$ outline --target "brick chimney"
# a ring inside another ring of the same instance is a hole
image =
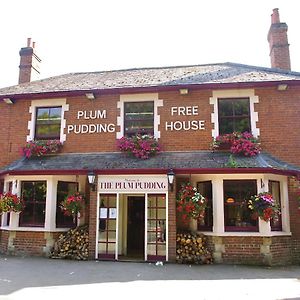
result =
[[[278,8],[274,8],[271,17],[271,25],[268,34],[268,40],[270,49],[271,67],[274,68],[278,68],[290,71],[291,69],[290,57],[288,40],[287,33],[288,27],[286,23],[281,23],[279,15]]]
[[[27,40],[27,47],[21,48],[20,53],[19,51],[20,56],[19,75],[19,84],[33,81],[39,79],[40,72],[39,65],[41,61],[41,59],[36,55],[35,50],[35,42],[32,42],[30,37]]]

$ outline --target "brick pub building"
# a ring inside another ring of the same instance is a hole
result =
[[[0,170],[1,190],[18,194],[25,199],[26,206],[22,214],[6,213],[1,215],[0,247],[1,253],[39,255],[47,255],[58,235],[72,226],[71,220],[62,215],[59,204],[65,194],[73,190],[85,191],[88,206],[78,222],[89,225],[89,259],[105,259],[122,260],[133,256],[139,260],[157,260],[174,261],[176,256],[176,194],[181,183],[189,180],[209,201],[205,219],[201,222],[191,221],[190,230],[205,233],[216,263],[277,264],[295,263],[300,261],[300,214],[298,198],[300,171],[300,73],[291,72],[287,31],[287,25],[279,20],[278,10],[274,8],[268,39],[270,46],[271,69],[231,63],[139,69],[86,73],[73,73],[35,81],[40,61],[29,38],[27,47],[21,49],[19,85],[0,89],[1,110],[0,129],[2,141],[0,145]],[[260,139],[262,152],[254,157],[236,157],[236,167],[229,166],[230,153],[226,151],[211,151],[212,139],[223,133],[229,133],[238,130],[247,130]],[[129,157],[120,152],[116,146],[116,140],[124,136],[134,134],[141,130],[155,136],[162,148],[162,152],[146,160]],[[271,191],[282,212],[270,222],[250,220],[243,212],[248,209],[243,202],[246,193],[254,194]],[[59,154],[26,159],[20,156],[20,150],[29,140],[60,139],[64,146]],[[95,182],[92,187],[87,179],[90,174],[95,174]],[[168,174],[175,173],[173,185],[168,180]],[[235,199],[235,205],[226,200],[230,197]]]

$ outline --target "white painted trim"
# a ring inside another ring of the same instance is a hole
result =
[[[119,206],[120,208],[119,203],[119,193],[117,194],[116,203],[117,214],[116,219],[116,229],[115,246],[115,260],[118,260],[118,254],[119,250],[118,252],[119,244]]]
[[[264,234],[264,235],[259,232],[231,232],[217,233],[206,231],[198,231],[199,233],[203,233],[208,236],[232,237],[240,237],[238,236],[245,237],[264,237],[283,236],[290,236],[293,234],[290,232],[281,232],[273,231],[268,234]]]
[[[120,128],[120,131],[116,132],[116,138],[119,139],[123,137],[124,135],[124,103],[127,102],[132,102],[153,101],[154,103],[154,138],[159,139],[161,134],[158,128],[160,124],[160,116],[158,113],[158,107],[162,107],[163,105],[163,100],[159,99],[158,97],[158,93],[144,93],[142,94],[136,94],[120,95],[120,100],[117,104],[117,108],[120,110],[120,114],[117,118],[117,126],[121,127]]]
[[[165,240],[166,238],[166,261],[169,261],[169,253],[168,249],[169,243],[169,194],[167,191],[165,195],[166,207],[166,235]]]
[[[147,252],[148,242],[148,193],[145,193],[145,224],[144,231],[145,229],[144,238],[144,261],[147,261],[148,251]]]
[[[99,248],[99,222],[100,212],[99,214],[100,208],[100,194],[101,193],[97,192],[97,196],[96,213],[96,236],[95,255],[95,259],[98,259],[99,257],[99,252],[98,254]]]
[[[64,130],[66,127],[65,111],[69,111],[69,104],[66,104],[66,99],[64,98],[60,98],[62,99],[53,99],[33,100],[31,101],[31,105],[29,108],[29,112],[31,115],[31,119],[28,123],[28,126],[29,134],[26,139],[28,141],[26,142],[34,140],[35,131],[36,109],[38,107],[49,107],[62,106],[61,119],[60,140],[62,143],[67,140],[66,139],[66,134],[64,134]]]
[[[252,133],[254,137],[258,137],[260,134],[260,129],[256,126],[256,122],[258,122],[258,113],[254,109],[254,104],[259,103],[259,97],[255,95],[254,89],[236,89],[234,90],[214,90],[212,93],[212,97],[210,97],[210,104],[214,107],[213,111],[214,111],[211,115],[211,121],[214,125],[214,129],[212,129],[212,137],[215,138],[219,135],[218,111],[218,98],[249,98],[250,102],[250,111],[251,127]]]
[[[0,228],[1,230],[12,231],[17,231],[34,232],[65,232],[69,230],[71,228],[57,228],[50,230],[48,230],[43,227],[17,227],[12,230],[10,227],[6,226],[1,226]]]

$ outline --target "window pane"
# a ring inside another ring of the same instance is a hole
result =
[[[35,181],[31,182],[23,181],[21,184],[21,194],[24,201],[25,205],[24,211],[20,215],[20,226],[44,226],[45,219],[46,199],[46,190],[47,188],[46,181]]]
[[[201,230],[212,231],[213,223],[212,201],[212,185],[211,181],[204,181],[206,182],[201,182],[197,183],[197,188],[200,194],[204,196],[207,200],[207,206],[205,210],[205,214],[204,218],[200,219],[198,222],[198,230]]]
[[[218,105],[219,103],[219,116],[232,116],[233,114],[233,105],[231,100],[221,100],[220,98]]]
[[[225,216],[224,218],[226,231],[258,231],[258,224],[257,220],[252,218],[252,211],[248,207],[248,201],[253,194],[254,196],[257,192],[256,184],[256,180],[225,180],[223,184],[224,186],[224,210]]]
[[[46,108],[37,108],[36,126],[35,131],[35,138],[38,139],[58,139],[60,138],[61,116],[61,107],[50,107]]]
[[[76,182],[67,182],[59,181],[57,187],[57,195],[56,216],[56,227],[71,227],[75,225],[73,221],[73,217],[71,216],[65,216],[62,211],[60,207],[61,206],[61,202],[68,196],[68,194],[76,192],[78,189],[78,183]]]
[[[130,102],[128,103],[124,103],[124,122],[125,134],[130,136],[131,135],[140,133],[141,134],[153,134],[154,122],[154,102]]]
[[[242,132],[248,131],[251,132],[250,119],[250,108],[249,99],[219,99],[218,102],[219,127],[219,134],[226,134],[231,133],[235,131]]]
[[[281,203],[280,186],[280,182],[276,181],[269,181],[269,191],[272,195],[276,204],[280,211],[281,207]],[[282,229],[282,221],[281,214],[279,213],[277,213],[271,220],[270,222],[272,231],[281,231]]]
[[[249,116],[249,100],[247,99],[237,99],[233,101],[234,113],[234,115],[238,116],[245,115]]]

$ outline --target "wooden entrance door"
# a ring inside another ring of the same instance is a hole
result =
[[[127,255],[142,258],[144,257],[145,229],[145,196],[129,196],[128,199],[128,203],[127,236]]]

